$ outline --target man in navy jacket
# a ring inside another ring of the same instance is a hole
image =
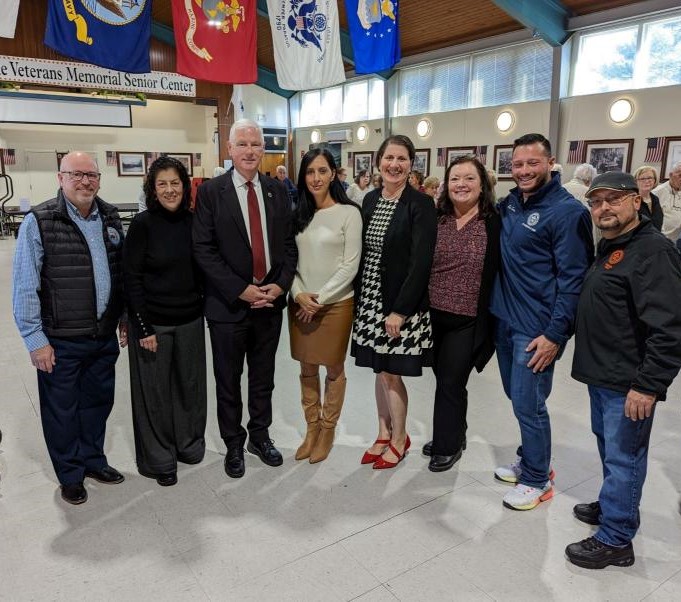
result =
[[[554,162],[549,141],[540,134],[527,134],[514,141],[512,161],[512,176],[517,185],[499,205],[502,222],[501,244],[502,262],[492,296],[491,311],[497,318],[496,350],[505,393],[511,399],[521,434],[521,443],[514,463],[496,469],[495,478],[516,486],[504,496],[504,505],[515,510],[527,510],[552,497],[551,432],[546,400],[550,394],[555,362],[574,330],[575,313],[582,282],[594,255],[591,220],[587,209],[561,186],[559,174],[551,172]]]

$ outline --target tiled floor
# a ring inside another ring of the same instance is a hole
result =
[[[531,512],[518,513],[502,508],[501,498],[506,488],[492,479],[493,467],[513,458],[519,432],[508,401],[504,398],[494,360],[483,374],[471,378],[468,449],[454,471],[432,474],[418,450],[429,436],[434,385],[431,373],[408,381],[410,404],[408,427],[414,443],[413,451],[397,469],[379,472],[359,465],[360,454],[376,435],[372,374],[348,365],[348,394],[334,450],[328,460],[315,466],[292,459],[304,428],[298,401],[297,366],[289,357],[287,335],[284,331],[278,357],[272,435],[286,459],[282,468],[265,467],[255,456],[247,455],[247,474],[242,480],[227,479],[222,467],[224,449],[216,427],[213,378],[209,376],[208,452],[202,465],[180,468],[178,486],[165,489],[135,473],[126,352],[119,359],[116,404],[109,422],[106,448],[110,462],[128,476],[124,484],[109,487],[88,480],[89,502],[76,508],[62,503],[46,451],[39,422],[36,377],[13,323],[10,300],[13,240],[1,240],[0,251],[0,426],[5,436],[0,447],[0,600],[359,600],[377,602],[396,600],[681,600],[681,517],[678,510],[681,481],[681,387],[673,386],[669,401],[658,409],[642,510],[642,528],[635,542],[637,561],[632,568],[588,572],[567,563],[562,552],[566,544],[589,535],[589,528],[571,517],[573,503],[595,499],[600,483],[596,446],[589,429],[587,390],[569,377],[571,347],[558,365],[551,399],[557,496]]]

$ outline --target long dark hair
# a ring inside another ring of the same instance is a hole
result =
[[[343,187],[338,178],[338,170],[334,159],[330,151],[324,148],[314,148],[306,153],[302,159],[297,181],[298,195],[298,202],[294,214],[295,235],[305,230],[313,218],[316,210],[316,203],[306,184],[306,173],[309,166],[317,157],[323,156],[327,162],[331,170],[335,172],[334,176],[330,184],[329,193],[332,199],[339,204],[352,205],[361,211],[359,206],[348,198]]]
[[[162,156],[157,159],[150,165],[146,179],[143,187],[148,211],[157,211],[161,206],[156,194],[156,181],[159,172],[168,169],[172,169],[176,171],[183,186],[182,200],[180,205],[180,209],[189,209],[191,201],[191,182],[187,171],[184,165],[178,160],[174,158],[166,156]]]
[[[495,212],[494,201],[495,200],[493,188],[485,167],[476,157],[463,155],[455,158],[447,168],[445,172],[443,189],[437,203],[437,210],[439,216],[454,214],[454,206],[452,201],[449,196],[449,179],[451,170],[458,165],[469,163],[475,167],[481,182],[481,191],[478,201],[478,210],[480,219],[484,219]]]

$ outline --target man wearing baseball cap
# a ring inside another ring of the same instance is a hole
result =
[[[681,258],[671,242],[656,230],[647,217],[639,217],[638,211],[641,201],[634,176],[618,172],[608,172],[595,177],[586,194],[593,221],[602,233],[595,262],[585,278],[578,305],[572,377],[588,385],[591,405],[591,420],[603,468],[603,481],[598,501],[575,505],[574,514],[579,521],[599,527],[593,536],[567,546],[566,555],[573,564],[586,568],[597,569],[610,565],[631,566],[635,560],[632,542],[640,523],[639,506],[646,473],[649,442],[656,402],[665,399],[666,392],[681,366]]]

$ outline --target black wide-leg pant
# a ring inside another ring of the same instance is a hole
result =
[[[154,326],[158,345],[157,352],[152,352],[141,348],[136,337],[131,338],[129,349],[132,406],[137,468],[141,475],[152,477],[177,471],[177,461],[189,464],[199,463],[205,455],[205,433],[207,413],[206,365],[204,321],[202,317],[189,323],[176,326]]]

